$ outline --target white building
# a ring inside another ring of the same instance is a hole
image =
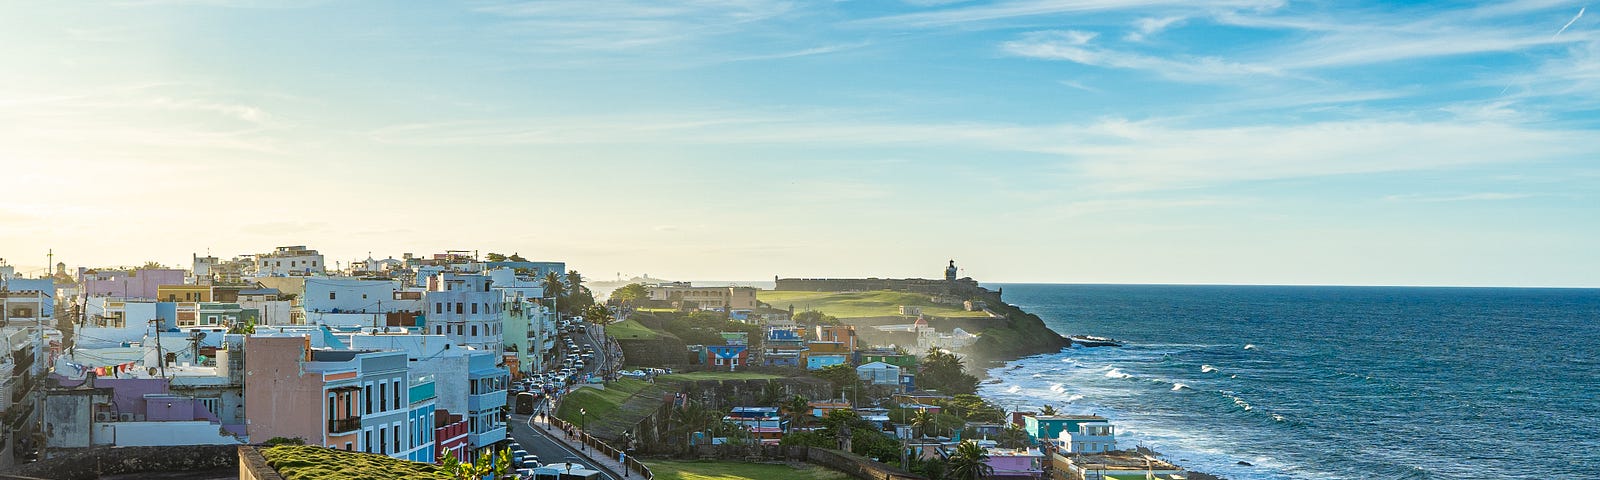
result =
[[[277,248],[272,252],[261,254],[256,256],[257,275],[268,276],[298,276],[319,275],[324,273],[326,267],[323,255],[314,250],[308,249],[304,246],[282,246]]]
[[[1063,431],[1059,436],[1059,442],[1067,453],[1082,453],[1089,454],[1110,452],[1116,450],[1115,427],[1107,422],[1092,422],[1078,424],[1078,431]]]
[[[902,367],[882,362],[872,362],[861,365],[856,368],[858,378],[873,385],[880,385],[894,387],[899,385]]]
[[[428,289],[424,297],[425,333],[448,336],[454,343],[500,354],[503,347],[503,328],[501,314],[504,307],[501,293],[490,288],[491,282],[489,276],[465,274],[442,273],[428,278]]]

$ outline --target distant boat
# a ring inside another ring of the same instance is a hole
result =
[[[1109,338],[1086,335],[1073,335],[1068,338],[1075,344],[1085,347],[1118,347],[1122,346],[1121,342]]]

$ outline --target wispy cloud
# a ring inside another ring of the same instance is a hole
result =
[[[1274,67],[1233,62],[1217,57],[1193,57],[1176,59],[1151,56],[1125,51],[1117,51],[1089,46],[1096,35],[1090,32],[1074,31],[1046,31],[1025,33],[1020,39],[1001,43],[1002,50],[1011,55],[1048,60],[1063,60],[1090,66],[1148,71],[1176,81],[1194,82],[1231,81],[1243,76],[1263,76],[1280,77],[1286,74]]]
[[[1178,16],[1169,16],[1167,17],[1153,17],[1141,18],[1134,23],[1135,30],[1124,36],[1125,40],[1133,42],[1141,42],[1150,36],[1165,30],[1171,26],[1186,19],[1186,17]]]
[[[1020,0],[887,16],[864,20],[858,23],[870,25],[923,28],[948,26],[959,24],[1041,16],[1117,10],[1152,9],[1177,10],[1202,12],[1220,9],[1270,9],[1279,7],[1284,3],[1280,0]]]
[[[1423,202],[1428,203],[1474,201],[1498,201],[1523,199],[1537,196],[1532,194],[1488,192],[1448,196],[1439,196],[1416,194],[1390,195],[1383,197],[1384,201],[1401,202]]]

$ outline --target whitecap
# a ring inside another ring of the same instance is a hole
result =
[[[1246,350],[1255,350],[1258,348],[1254,345],[1252,344],[1248,344],[1244,346],[1245,351]]]
[[[1064,400],[1068,403],[1072,403],[1085,398],[1083,394],[1076,394],[1068,397]]]
[[[1208,365],[1202,365],[1201,370],[1204,373],[1212,373],[1217,371],[1217,368],[1207,364]]]
[[[1187,385],[1182,383],[1174,383],[1172,390],[1174,391],[1178,391],[1190,388]]]
[[[1049,388],[1052,392],[1059,393],[1065,393],[1064,384],[1058,383],[1052,383]]]
[[[1122,379],[1131,378],[1132,375],[1123,372],[1115,368],[1113,368],[1104,375],[1108,378],[1115,378]]]
[[[1011,385],[1004,391],[1007,393],[1018,393],[1021,391],[1021,387],[1018,385]]]

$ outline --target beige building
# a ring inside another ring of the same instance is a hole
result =
[[[732,286],[722,287],[698,287],[676,284],[649,287],[649,300],[672,301],[680,307],[686,306],[678,303],[685,301],[692,302],[697,309],[755,309],[757,288]]]

